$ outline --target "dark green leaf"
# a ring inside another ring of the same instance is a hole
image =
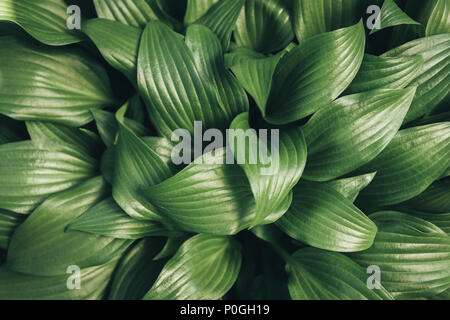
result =
[[[353,177],[345,178],[340,179],[327,182],[327,185],[330,186],[352,202],[354,202],[358,195],[360,191],[369,185],[372,181],[376,174],[376,172],[367,174]]]

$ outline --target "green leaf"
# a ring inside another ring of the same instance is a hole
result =
[[[170,25],[178,26],[174,19],[168,16],[160,7],[156,0],[94,0],[95,8],[99,18],[104,18],[110,20],[121,22],[123,24],[135,27],[144,27],[148,21],[160,20]]]
[[[427,212],[434,212],[439,213],[450,212],[450,180],[446,179],[437,181],[432,184],[423,192],[417,196],[410,200],[404,203],[407,207],[417,210],[421,210]]]
[[[126,125],[123,118],[126,109],[126,105],[118,111],[116,116],[119,123],[119,136],[117,142],[115,153],[115,165],[113,187],[112,194],[114,199],[117,203],[127,214],[136,219],[143,220],[152,220],[160,222],[164,219],[158,214],[158,209],[143,196],[143,189],[161,182],[173,175],[168,165],[159,157],[157,153],[140,138],[135,135]]]
[[[0,182],[0,207],[12,211],[25,214],[30,212],[39,203],[51,194],[67,189],[97,174],[97,160],[88,154],[81,148],[74,145],[48,140],[29,140],[0,145]]]
[[[431,224],[419,218],[410,217],[404,214],[393,212],[382,212],[369,216],[378,226],[378,231],[373,246],[365,251],[351,254],[350,257],[363,266],[376,265],[380,267],[382,284],[397,298],[408,298],[439,294],[450,287],[450,237]],[[390,215],[392,219],[388,220]]]
[[[89,180],[78,186],[51,196],[45,201],[16,229],[10,242],[7,259],[7,266],[10,270],[22,273],[43,276],[65,275],[67,267],[75,264],[82,269],[104,264],[123,252],[131,244],[131,240],[124,240],[88,234],[76,231],[65,231],[67,224],[82,214],[89,208],[105,198],[107,191],[106,184],[100,176]]]
[[[368,275],[363,268],[346,256],[340,253],[326,251],[314,248],[307,248],[296,251],[287,261],[286,269],[289,275],[288,285],[290,294],[293,300],[391,300],[393,299],[389,292],[383,287],[379,289],[369,289],[367,282]]]
[[[113,183],[114,172],[115,160],[115,147],[113,146],[104,151],[101,156],[100,163],[100,170],[103,177],[108,183],[112,185]]]
[[[241,264],[241,249],[239,243],[232,239],[227,237],[219,237],[204,235],[200,234],[188,239],[180,248],[175,255],[164,267],[161,273],[153,286],[143,298],[147,300],[213,300],[220,299],[232,286],[237,279]]]
[[[208,11],[208,12],[198,19],[195,23],[203,25],[207,27],[216,34],[225,52],[229,45],[231,36],[237,20],[246,0],[222,0],[213,5]]]
[[[92,116],[88,109],[114,104],[114,100],[105,70],[82,52],[74,49],[40,47],[22,42],[11,37],[0,37],[0,65],[2,65],[2,85],[0,89],[0,113],[18,120],[28,120],[51,121],[73,126],[80,126],[92,121]]]
[[[11,237],[15,229],[22,223],[24,219],[23,215],[8,211],[0,209],[0,249],[7,249]]]
[[[409,85],[417,87],[416,95],[413,101],[409,112],[406,117],[405,123],[416,119],[428,112],[432,110],[441,103],[448,94],[450,89],[449,73],[450,59],[450,50],[448,50],[450,43],[450,34],[443,34],[414,40],[405,44],[382,55],[384,57],[404,57],[420,55],[424,58],[424,64],[418,74]]]
[[[4,266],[0,267],[0,299],[11,300],[100,300],[104,297],[104,293],[117,264],[118,258],[102,265],[81,269],[80,289],[68,290],[68,284],[71,273],[51,276],[42,276],[28,275],[12,271]]]
[[[282,0],[247,0],[244,8],[241,12],[236,24],[236,28],[234,32],[234,36],[236,43],[240,46],[247,47],[255,51],[266,53],[275,52],[284,48],[293,40],[294,36],[291,26],[288,10]]]
[[[128,215],[116,204],[112,198],[108,198],[89,209],[83,214],[69,223],[66,230],[74,230],[116,238],[123,239],[138,239],[150,236],[165,235],[168,233],[167,229],[163,227],[160,223],[154,221],[144,220],[137,220],[132,218]]]
[[[212,6],[218,2],[220,1],[218,0],[187,0],[187,6],[184,18],[184,23],[187,25],[194,23],[196,21],[206,13]]]
[[[163,214],[175,222],[177,226],[183,230],[191,232],[224,235],[234,234],[248,227],[255,216],[255,203],[249,183],[242,168],[236,164],[226,164],[226,154],[225,149],[220,149],[202,156],[174,176],[146,189],[145,194],[149,201],[160,209]]]
[[[360,191],[369,185],[372,181],[376,174],[375,172],[367,174],[353,177],[345,178],[340,179],[327,182],[327,185],[331,187],[348,199],[353,203],[358,196]]]
[[[70,127],[56,123],[33,121],[26,121],[26,127],[32,140],[48,140],[72,145],[83,151],[86,154],[92,157],[97,157],[101,151],[101,142],[97,135],[87,130]]]
[[[284,52],[268,57],[245,48],[238,48],[231,53],[225,55],[225,60],[226,64],[233,72],[239,82],[253,98],[261,110],[263,110],[267,103],[272,85],[273,76],[277,65],[285,52]]]
[[[70,15],[66,12],[69,6],[62,0],[42,0],[38,1],[32,0],[0,0],[0,21],[6,21],[15,23],[21,27],[34,38],[43,43],[48,45],[59,46],[80,42],[83,38],[78,34],[69,30],[67,26],[67,22]]]
[[[308,160],[303,177],[309,180],[320,181],[328,181],[348,173],[369,162],[382,152],[394,137],[399,129],[414,97],[415,87],[406,89],[381,89],[342,97],[323,108],[313,115],[303,129],[308,147]]]
[[[384,151],[369,163],[358,170],[360,173],[378,171],[370,186],[361,191],[358,200],[365,205],[378,206],[396,204],[410,199],[420,194],[438,178],[448,167],[450,163],[450,122],[446,122],[400,130]]]
[[[176,33],[160,22],[149,22],[142,36],[138,62],[138,82],[140,92],[147,106],[151,120],[160,135],[170,137],[175,129],[185,128],[192,133],[195,120],[202,121],[205,128],[214,128],[225,129],[232,120],[234,116],[228,108],[224,109],[219,105],[214,87],[210,81],[205,81],[196,66],[194,56],[180,35]]]
[[[294,188],[294,194],[292,204],[288,211],[281,219],[277,221],[277,225],[287,234],[293,238],[315,247],[332,251],[345,252],[350,252],[364,250],[371,246],[377,230],[375,224],[347,199],[331,187],[325,184],[302,181]]]
[[[120,261],[112,279],[110,290],[108,297],[111,300],[135,300],[142,299],[147,292],[153,285],[164,265],[164,261],[154,261],[154,257],[162,246],[163,242],[160,238],[147,238],[139,241],[125,253]]]
[[[270,95],[266,106],[259,106],[266,120],[274,124],[286,124],[303,118],[313,113],[328,104],[340,95],[352,81],[360,67],[364,53],[365,36],[362,21],[354,26],[322,34],[301,42],[298,46],[289,51],[280,61],[275,72]]]
[[[164,246],[161,250],[153,259],[154,260],[161,260],[169,257],[175,254],[178,250],[181,245],[190,237],[188,236],[180,236],[178,237],[173,237],[167,238],[167,240]]]
[[[126,25],[119,22],[102,19],[92,19],[83,23],[82,30],[94,43],[97,47],[102,55],[109,64],[126,75],[133,84],[137,82],[137,65],[138,49],[142,30],[136,27]]]
[[[416,77],[423,66],[424,62],[423,58],[419,55],[415,56],[401,57],[382,57],[365,54],[362,64],[355,78],[346,91],[347,94],[358,93],[384,88],[397,89],[404,88]]]
[[[390,27],[401,25],[420,25],[420,23],[416,21],[411,18],[402,10],[401,10],[393,0],[384,0],[383,7],[382,5],[381,11],[376,21],[376,24],[379,24],[379,28],[373,28],[370,34],[372,34],[380,30]]]
[[[215,88],[217,98],[218,102],[222,109],[230,113],[228,116],[235,115],[248,110],[248,99],[243,88],[239,84],[229,71],[225,69],[225,65],[222,48],[218,39],[211,30],[204,26],[200,25],[192,25],[187,28],[186,35],[186,43],[193,55],[197,69],[204,82],[212,82]]]
[[[426,28],[426,36],[431,36],[435,35],[440,34],[450,33],[450,18],[449,20],[450,12],[450,2],[447,0],[436,0],[433,8],[427,23]]]
[[[237,133],[234,141],[237,145],[237,150],[233,150],[236,162],[240,163],[239,157],[246,156],[241,165],[249,181],[256,205],[255,212],[255,219],[252,223],[252,226],[258,225],[272,213],[282,206],[292,189],[298,182],[303,172],[306,162],[306,143],[302,132],[300,128],[296,127],[284,129],[268,129],[272,130],[270,134],[276,133],[278,141],[275,141],[274,137],[269,141],[267,135],[264,142],[257,134],[257,131],[250,128],[249,121],[249,113],[243,113],[235,118],[229,128],[233,130]],[[283,208],[280,213],[280,217],[288,209],[290,202]],[[261,158],[261,153],[267,157],[266,165]],[[270,142],[276,148],[271,148]]]
[[[450,213],[431,213],[416,211],[408,211],[408,215],[409,214],[413,216],[418,217],[431,223],[438,227],[448,235],[450,235]]]
[[[366,1],[360,0],[294,0],[292,3],[292,15],[293,27],[298,40],[300,43],[306,39],[316,35],[352,25],[356,23],[362,17],[367,7]]]

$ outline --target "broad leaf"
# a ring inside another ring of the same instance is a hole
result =
[[[82,30],[95,44],[107,62],[112,66],[123,73],[134,84],[137,80],[137,63],[138,49],[140,40],[141,32],[139,28],[126,25],[119,22],[102,19],[92,19],[83,23]]]
[[[162,246],[163,242],[158,238],[148,238],[139,241],[125,253],[120,261],[112,279],[108,299],[113,300],[135,300],[142,299],[147,292],[152,286],[164,265],[164,261],[154,261],[154,257]]]
[[[232,286],[236,280],[241,266],[241,249],[239,244],[233,239],[226,237],[217,237],[205,235],[197,235],[187,240],[180,248],[175,255],[164,267],[154,285],[145,296],[144,299],[151,300],[209,300],[220,299]]]
[[[431,185],[448,167],[450,163],[450,122],[444,122],[401,130],[397,134],[385,150],[371,162],[357,171],[360,172],[369,172],[378,171],[370,186],[361,191],[358,200],[365,205],[379,206],[395,204],[408,200],[418,195]]]
[[[414,40],[383,54],[383,57],[405,57],[419,55],[423,57],[425,63],[418,74],[410,84],[410,86],[417,86],[417,92],[404,122],[408,122],[416,119],[435,108],[449,94],[450,86],[450,50],[448,50],[450,43],[450,34],[443,34]]]
[[[411,211],[413,212],[408,212],[408,214],[418,217],[431,223],[438,227],[448,235],[450,236],[450,212],[448,213],[430,213],[415,211]]]
[[[292,204],[289,210],[282,218],[277,221],[277,225],[286,233],[291,237],[314,247],[332,251],[345,252],[349,252],[365,250],[371,246],[377,230],[375,224],[347,199],[331,187],[325,184],[302,181],[294,188],[294,194]]]
[[[120,254],[131,244],[131,240],[122,240],[74,231],[65,231],[67,224],[82,214],[90,207],[104,198],[107,192],[106,185],[101,177],[97,177],[69,190],[55,194],[42,203],[16,230],[13,235],[8,249],[7,266],[10,270],[22,273],[43,276],[52,276],[66,274],[66,270],[70,265],[75,265],[83,269],[104,264]]]
[[[359,19],[363,17],[367,6],[367,1],[361,0],[292,0],[292,20],[295,33],[299,42],[316,35],[355,24]]]
[[[289,51],[280,61],[275,72],[270,95],[266,106],[259,106],[266,120],[274,124],[286,124],[303,118],[313,113],[328,104],[340,95],[352,81],[360,67],[364,52],[365,36],[362,22],[353,26],[322,34],[301,42],[298,46]]]
[[[33,0],[0,0],[0,21],[6,21],[15,23],[21,27],[32,36],[39,41],[49,45],[60,46],[79,42],[83,39],[75,31],[70,31],[67,26],[67,22],[70,15],[67,12],[69,6],[62,0],[41,0],[37,1]],[[1,47],[5,46],[2,43]]]
[[[220,1],[218,0],[187,0],[187,6],[184,18],[184,23],[187,25],[194,23],[196,21],[206,13],[212,6],[218,2]]]
[[[436,181],[431,185],[423,192],[417,196],[410,200],[403,204],[415,210],[421,210],[427,212],[434,212],[439,213],[450,212],[450,180],[444,180]]]
[[[308,160],[303,177],[309,180],[320,181],[327,181],[351,172],[375,158],[389,143],[393,139],[400,127],[408,110],[415,93],[415,88],[393,90],[389,89],[376,90],[342,97],[323,108],[313,115],[303,129],[308,147]]]
[[[337,191],[345,197],[351,201],[354,202],[358,195],[360,191],[369,185],[372,181],[376,174],[376,172],[363,175],[335,180],[327,182],[327,185],[331,187]]]
[[[0,113],[19,120],[30,120],[51,121],[73,126],[80,126],[92,121],[92,116],[88,109],[115,104],[105,70],[96,62],[82,52],[74,49],[40,47],[22,42],[10,37],[0,37],[0,62],[2,74],[2,85],[0,89]]]
[[[88,154],[81,148],[71,144],[48,140],[30,140],[0,145],[0,207],[12,211],[25,214],[30,212],[34,207],[48,196],[59,191],[65,190],[97,174],[98,166],[97,160]]]
[[[363,266],[378,265],[381,271],[381,283],[397,298],[409,298],[413,297],[439,294],[450,287],[450,237],[434,226],[424,220],[396,212],[380,212],[370,216],[377,224],[379,230],[372,247],[365,251],[351,254],[350,257]]]
[[[163,235],[169,234],[168,233],[167,229],[157,222],[149,220],[135,220],[128,215],[116,204],[112,198],[108,198],[89,209],[83,214],[74,220],[67,226],[67,230],[74,230],[121,239],[138,239],[150,236]]]
[[[0,249],[7,249],[11,237],[15,229],[22,223],[24,219],[23,215],[8,211],[0,209]]]
[[[105,264],[81,269],[80,289],[75,289],[69,290],[68,283],[72,284],[70,279],[71,273],[51,276],[42,276],[28,275],[12,271],[4,266],[0,267],[0,299],[11,300],[100,300],[104,298],[104,294],[117,264],[117,258]]]
[[[364,269],[349,258],[340,253],[326,251],[314,248],[306,248],[296,251],[287,261],[286,269],[289,275],[288,287],[292,299],[297,300],[389,300],[393,299],[389,292],[383,287],[375,290],[371,289],[367,286],[367,280],[368,276]]]
[[[292,41],[294,37],[289,16],[289,13],[283,0],[247,0],[244,8],[241,12],[236,24],[236,28],[234,32],[234,36],[236,43],[240,46],[246,47],[259,52],[267,53],[279,51],[284,48]]]
[[[447,0],[434,0],[434,5],[426,25],[426,36],[430,36],[440,34],[450,33],[450,18],[449,20],[450,12],[450,2]]]
[[[358,93],[378,89],[386,88],[397,89],[404,88],[416,77],[423,66],[424,62],[423,58],[419,55],[415,56],[401,57],[382,57],[366,54],[357,75],[346,91],[347,94]]]
[[[380,14],[376,20],[376,24],[380,28],[372,28],[371,34],[383,29],[399,25],[420,25],[420,23],[414,20],[408,16],[405,12],[401,10],[393,0],[384,0],[383,6],[382,6]]]
[[[236,150],[233,150],[235,158],[244,170],[249,181],[256,205],[255,211],[255,219],[252,223],[252,226],[258,225],[267,217],[283,204],[293,188],[298,182],[303,172],[306,162],[306,143],[301,129],[297,127],[284,129],[268,129],[271,136],[271,141],[266,137],[270,134],[266,133],[265,141],[257,134],[256,130],[252,130],[249,124],[248,113],[243,113],[235,118],[229,128],[236,131],[236,136],[232,138],[237,145]],[[281,215],[289,208],[289,201],[280,214]],[[262,159],[261,154],[263,154],[268,159]],[[276,139],[272,134],[276,133]],[[249,142],[245,141],[247,137]]]

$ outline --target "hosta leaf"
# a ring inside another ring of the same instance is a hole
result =
[[[287,261],[286,269],[289,275],[288,287],[292,299],[297,300],[389,300],[393,299],[389,292],[383,287],[372,290],[367,285],[367,281],[368,275],[363,268],[349,258],[340,253],[326,251],[314,248],[307,248],[296,251]]]
[[[0,267],[0,299],[11,300],[99,300],[104,298],[104,293],[117,264],[118,259],[115,259],[103,265],[86,268],[81,269],[80,289],[68,289],[69,278],[72,274],[71,273],[51,276],[38,276],[19,273],[10,270],[4,266]]]
[[[244,7],[245,0],[221,0],[215,4],[209,9],[207,13],[197,20],[195,23],[204,25],[213,31],[217,36],[224,50],[226,51],[228,47],[233,30],[242,8]]]
[[[138,219],[161,221],[162,219],[154,205],[147,201],[142,192],[144,188],[160,183],[172,175],[170,168],[158,155],[155,151],[151,148],[140,138],[135,135],[125,124],[123,120],[123,116],[126,110],[126,105],[117,112],[117,119],[119,122],[119,135],[115,151],[115,163],[114,178],[112,194],[114,199],[125,212],[132,217]]]
[[[27,121],[26,126],[29,134],[32,140],[49,140],[73,145],[84,152],[84,153],[93,157],[98,156],[101,150],[101,140],[93,133],[84,129],[74,128],[59,124],[49,122]]]
[[[340,95],[353,80],[362,62],[364,51],[365,37],[362,22],[350,27],[322,34],[302,42],[290,51],[282,58],[277,67],[274,75],[272,88],[266,108],[260,108],[267,121],[274,124],[286,124],[305,117],[313,113],[329,103]]]
[[[234,234],[249,226],[250,221],[254,218],[255,204],[249,184],[244,172],[237,164],[226,164],[225,149],[220,149],[202,156],[201,161],[197,159],[182,171],[158,184],[146,189],[145,194],[151,203],[157,206],[167,216],[176,223],[178,227],[184,230],[200,233],[206,233],[222,235]]]
[[[187,0],[187,6],[184,18],[184,23],[188,25],[193,23],[205,14],[212,6],[218,2],[220,1],[218,0]]]
[[[123,73],[134,84],[137,80],[137,60],[139,43],[141,34],[141,30],[136,27],[126,25],[119,22],[107,20],[108,19],[92,19],[83,23],[82,30],[95,44],[107,62],[112,66]]]
[[[316,35],[326,32],[349,26],[355,24],[362,17],[367,7],[363,5],[368,1],[356,0],[292,0],[292,20],[295,33],[299,42]]]
[[[168,233],[166,229],[158,222],[146,220],[135,220],[128,215],[116,204],[112,198],[108,198],[89,209],[83,214],[74,220],[67,226],[67,230],[74,230],[122,239],[138,239],[150,236],[160,235],[164,235]]]
[[[372,181],[376,174],[376,172],[367,174],[353,177],[345,178],[340,179],[327,182],[327,185],[331,187],[337,191],[345,197],[351,201],[354,202],[358,195],[360,191],[369,185]]]
[[[141,41],[138,62],[138,81],[140,92],[147,106],[151,120],[160,134],[167,137],[171,136],[173,131],[180,128],[188,129],[192,134],[195,119],[201,121],[206,128],[226,128],[232,118],[228,109],[223,110],[217,100],[213,85],[208,81],[204,81],[196,67],[194,58],[192,53],[184,42],[181,36],[160,22],[150,22],[144,31]]]
[[[225,65],[222,48],[218,39],[207,27],[200,25],[192,25],[187,28],[186,35],[186,44],[192,52],[196,65],[201,77],[206,81],[212,81],[216,91],[217,99],[222,109],[230,112],[230,116],[235,115],[248,110],[248,99],[243,89],[229,71],[225,69]]]
[[[403,204],[415,210],[421,210],[427,212],[435,212],[439,213],[450,212],[450,180],[443,179],[435,182],[431,185],[423,192],[417,196],[410,200]]]
[[[7,268],[21,273],[44,276],[52,276],[65,274],[68,266],[75,265],[81,268],[85,268],[104,264],[123,252],[131,244],[130,240],[117,239],[75,231],[65,231],[67,224],[82,214],[90,207],[105,197],[107,192],[106,184],[100,176],[89,180],[78,186],[51,196],[45,201],[16,229],[10,242],[7,259]]]
[[[268,53],[278,51],[286,47],[289,42],[291,42],[294,36],[289,18],[289,13],[285,5],[282,0],[247,0],[245,4],[244,8],[241,12],[236,24],[236,28],[234,32],[234,36],[236,43],[240,46],[246,47],[259,52]]]
[[[8,211],[0,209],[0,249],[7,249],[10,239],[15,229],[22,223],[24,219],[23,215]]]
[[[365,267],[369,265],[378,265],[381,271],[381,283],[397,298],[405,298],[439,294],[450,287],[450,237],[441,231],[433,230],[426,221],[418,218],[409,218],[404,214],[393,212],[388,213],[382,212],[369,216],[378,224],[378,231],[373,246],[365,251],[351,254],[351,258]],[[389,222],[389,215],[393,217]],[[380,216],[380,222],[376,216]]]
[[[181,236],[177,237],[173,237],[167,238],[167,240],[164,246],[161,250],[153,259],[154,261],[159,260],[167,258],[171,256],[176,253],[176,252],[179,248],[189,237],[190,236]]]
[[[420,23],[414,20],[408,16],[405,12],[401,10],[393,0],[384,0],[383,7],[382,5],[381,11],[376,21],[376,24],[379,24],[379,28],[372,28],[371,34],[383,29],[399,25],[408,25],[415,24],[419,25]]]
[[[407,122],[414,120],[435,108],[449,94],[450,86],[450,50],[448,50],[450,43],[450,34],[443,34],[414,40],[383,54],[384,57],[405,57],[419,55],[423,57],[425,63],[415,78],[410,84],[410,86],[417,86],[417,92],[405,120]]]
[[[449,235],[450,235],[450,212],[448,213],[430,213],[415,211],[411,211],[413,212],[408,212],[408,214],[418,217],[431,223],[435,225],[445,232]]]
[[[435,4],[433,8],[427,23],[426,28],[426,36],[430,36],[440,34],[450,33],[450,1],[446,0],[434,0]]]
[[[164,264],[164,261],[154,261],[154,257],[162,246],[163,242],[158,238],[148,238],[139,241],[125,253],[119,263],[112,280],[108,299],[113,300],[133,300],[142,299],[146,293],[152,286],[159,274]]]
[[[225,60],[228,67],[232,70],[239,82],[253,98],[261,110],[265,108],[271,89],[273,76],[276,68],[284,52],[268,57],[245,48],[238,48],[229,54],[225,55]]]
[[[112,185],[113,181],[114,174],[115,156],[115,147],[113,146],[105,150],[101,156],[100,163],[100,170],[103,177],[108,183]]]
[[[241,266],[241,249],[239,243],[232,238],[224,237],[218,237],[200,234],[188,239],[180,248],[175,255],[164,267],[154,285],[144,297],[144,299],[151,300],[209,300],[220,299],[232,286],[236,280]]]
[[[423,66],[424,62],[423,58],[419,55],[415,56],[401,57],[382,57],[366,54],[363,59],[362,65],[355,78],[345,92],[349,94],[385,88],[397,89],[406,87],[417,75]]]
[[[159,20],[172,25],[177,25],[174,19],[170,18],[160,7],[156,0],[94,0],[95,8],[99,18],[104,18],[110,20],[117,21],[130,26],[139,27],[144,27],[148,21]]]
[[[78,147],[74,145],[48,140],[30,140],[0,145],[0,188],[0,207],[9,210],[20,213],[27,213],[50,194],[67,189],[81,182],[85,179],[95,176],[97,172],[97,160]]]
[[[308,160],[303,177],[309,180],[320,181],[327,181],[343,175],[356,169],[373,159],[385,148],[394,137],[399,129],[408,110],[415,93],[415,88],[393,90],[389,89],[376,90],[342,97],[315,113],[303,128],[308,148]]]
[[[240,165],[244,170],[249,181],[256,205],[255,212],[255,219],[252,223],[253,226],[260,224],[263,220],[278,208],[280,207],[299,180],[303,172],[306,162],[306,143],[301,129],[297,127],[280,130],[276,132],[278,135],[278,142],[272,137],[271,143],[276,144],[274,149],[269,145],[267,137],[265,141],[258,137],[256,131],[251,131],[249,123],[249,117],[248,113],[243,113],[235,118],[229,128],[237,131],[237,150],[233,150],[235,158],[239,164],[239,157],[245,155],[246,162]],[[265,153],[267,156],[267,164],[262,163],[259,153]],[[245,141],[246,137],[251,141],[239,144],[239,141]],[[249,160],[253,158],[256,160],[253,165]],[[284,207],[286,211],[290,204]],[[270,154],[273,150],[274,154]]]
[[[10,37],[0,37],[0,61],[2,77],[2,85],[0,89],[0,113],[19,120],[30,120],[51,121],[73,126],[81,126],[91,121],[92,117],[89,108],[100,108],[114,103],[107,75],[103,68],[90,58],[76,49],[67,50],[63,48],[57,48],[39,47],[19,41]]]
[[[80,42],[82,39],[79,34],[69,30],[67,23],[69,16],[67,12],[68,6],[63,0],[42,0],[38,1],[32,0],[0,0],[0,21],[7,21],[15,23],[21,27],[32,36],[39,41],[49,45],[60,46]]]
[[[385,150],[373,160],[357,171],[364,172],[378,171],[370,186],[361,191],[358,200],[365,205],[375,205],[379,206],[395,204],[408,200],[418,195],[442,175],[449,165],[450,161],[450,122],[446,122],[400,130]]]
[[[302,181],[294,188],[294,194],[292,204],[289,210],[281,219],[277,221],[277,225],[286,233],[293,238],[315,247],[332,251],[347,252],[365,250],[371,246],[377,230],[375,224],[347,199],[331,187],[325,184]]]

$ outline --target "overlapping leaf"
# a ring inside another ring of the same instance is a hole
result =
[[[240,46],[246,47],[259,52],[267,53],[279,51],[287,46],[292,40],[294,36],[291,25],[288,9],[284,0],[248,0],[245,4],[244,8],[241,12],[236,24],[236,28],[234,32],[234,36],[236,43]]]
[[[0,37],[0,65],[2,86],[0,88],[0,113],[19,120],[36,120],[57,122],[72,126],[84,125],[93,119],[89,109],[115,104],[106,73],[100,65],[82,52],[75,49],[68,50],[61,48],[46,48],[24,43],[11,37]]]
[[[8,249],[7,266],[10,270],[26,274],[41,276],[54,276],[66,274],[66,269],[72,265],[84,268],[102,265],[119,255],[130,245],[132,241],[111,238],[74,231],[65,231],[67,224],[82,214],[90,207],[104,198],[107,193],[106,184],[100,176],[89,180],[78,186],[51,196],[36,209],[17,229],[14,233]]]
[[[370,185],[361,192],[358,198],[365,206],[370,205],[379,206],[395,204],[408,200],[420,194],[448,168],[450,159],[450,123],[446,122],[400,130],[385,150],[371,162],[358,171],[365,172],[378,172]]]
[[[447,0],[433,0],[434,5],[426,25],[426,36],[430,36],[440,34],[450,33],[450,19],[448,18],[450,14],[450,2]]]
[[[377,229],[374,223],[369,220],[364,214],[347,199],[331,187],[325,184],[302,181],[294,188],[294,194],[292,204],[289,210],[282,218],[277,221],[277,225],[286,233],[291,237],[314,247],[332,251],[347,252],[364,250],[368,248],[372,245]]]
[[[385,0],[382,7],[379,15],[376,20],[376,25],[380,26],[372,29],[371,34],[383,29],[390,27],[401,25],[420,25],[420,23],[414,20],[408,16],[405,12],[401,10],[393,0]]]
[[[187,240],[165,266],[152,288],[147,293],[143,298],[149,300],[204,300],[219,299],[229,290],[236,280],[241,266],[241,249],[239,244],[233,239],[226,237],[219,237],[204,235],[197,235]]]
[[[23,215],[8,211],[0,209],[0,249],[7,249],[10,239],[15,229],[22,223],[24,219]]]
[[[318,111],[303,128],[308,148],[308,160],[303,177],[309,180],[320,181],[328,181],[353,171],[376,157],[389,143],[394,137],[399,129],[408,110],[415,93],[415,88],[393,90],[383,89],[343,97]]]
[[[389,300],[393,299],[389,292],[383,287],[375,290],[370,289],[367,285],[367,274],[363,268],[349,258],[340,253],[326,251],[314,248],[306,248],[296,251],[287,261],[286,269],[289,275],[289,280],[288,284],[291,297],[296,300]]]
[[[403,204],[407,206],[416,210],[421,210],[427,212],[434,212],[439,213],[450,212],[450,181],[445,179],[437,181],[431,185],[423,192],[417,196]]]
[[[363,175],[352,177],[339,179],[327,182],[328,185],[337,191],[345,197],[351,201],[354,202],[358,195],[360,191],[369,185],[372,181],[376,174],[376,172],[370,173]]]
[[[193,23],[196,21],[205,14],[206,14],[209,9],[220,0],[188,0],[187,2],[187,6],[184,18],[184,23],[188,25]]]
[[[0,21],[6,21],[16,23],[37,40],[49,45],[60,46],[80,42],[83,38],[78,34],[67,27],[67,22],[69,15],[67,12],[68,6],[63,0],[42,0],[38,1],[32,0],[0,0]]]

